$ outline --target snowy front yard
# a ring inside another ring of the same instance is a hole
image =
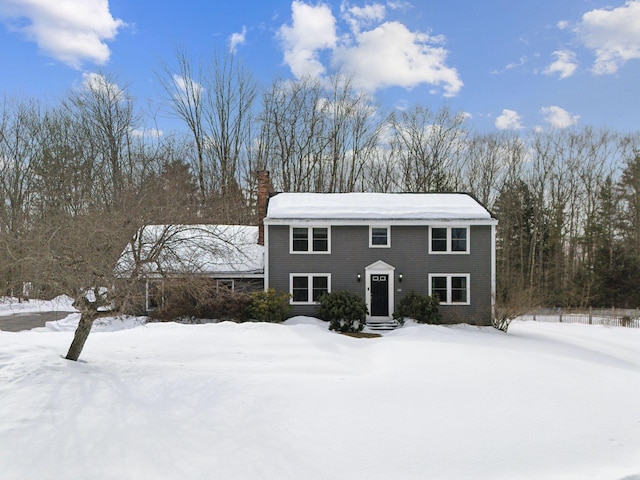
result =
[[[0,332],[0,477],[4,480],[43,479],[328,479],[617,479],[640,475],[640,330],[594,326],[515,322],[507,335],[489,328],[408,325],[379,339],[358,339],[331,333],[317,320],[297,318],[284,325],[227,323],[200,325],[154,324],[117,320],[95,327],[78,364],[63,359],[74,333],[68,321],[45,329],[16,333]]]

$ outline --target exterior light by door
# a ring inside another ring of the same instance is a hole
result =
[[[356,276],[357,281],[360,282],[361,280],[361,275],[359,272]]]
[[[399,283],[400,281],[401,283],[403,279],[403,275],[401,272],[398,276]]]

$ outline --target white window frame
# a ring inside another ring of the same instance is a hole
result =
[[[147,312],[153,311],[164,306],[165,302],[165,283],[163,279],[146,279],[145,284],[145,308]],[[152,300],[155,300],[155,306],[151,306]]]
[[[446,301],[440,300],[440,305],[471,305],[470,273],[430,273],[428,276],[428,294],[432,297],[432,277],[445,277],[447,280],[447,297]],[[451,302],[452,292],[452,277],[462,277],[466,278],[466,294],[467,302]]]
[[[388,225],[369,225],[369,248],[391,248],[391,227]],[[384,245],[379,245],[373,244],[373,229],[386,229],[387,233],[387,243]]]
[[[220,291],[223,289],[227,288],[230,292],[234,293],[235,291],[235,280],[233,279],[216,279],[216,291]]]
[[[309,226],[305,225],[290,225],[289,232],[289,244],[290,248],[289,250],[290,254],[301,254],[305,255],[312,254],[331,254],[331,229],[330,225],[313,225]],[[323,228],[327,229],[327,251],[317,251],[313,250],[313,228]],[[294,229],[307,229],[308,247],[307,251],[297,251],[293,249],[294,244],[293,239],[293,235]]]
[[[442,254],[461,254],[465,255],[470,253],[470,227],[467,225],[454,225],[450,226],[438,225],[429,226],[428,245],[428,252],[435,255]],[[466,251],[453,251],[451,247],[452,245],[452,239],[451,230],[462,228],[466,230]],[[446,229],[446,251],[434,251],[432,248],[432,229]]]
[[[312,300],[313,296],[313,277],[327,277],[327,292],[330,293],[331,291],[331,273],[290,273],[289,290],[290,296],[289,303],[292,305],[315,305],[319,303]],[[308,281],[308,286],[307,301],[294,301],[293,294],[293,281],[294,277],[307,277]]]

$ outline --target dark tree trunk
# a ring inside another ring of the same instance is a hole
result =
[[[71,345],[65,358],[69,360],[77,361],[83,349],[85,343],[91,330],[94,321],[96,317],[95,313],[91,312],[83,312],[77,328]]]

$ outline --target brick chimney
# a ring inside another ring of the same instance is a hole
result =
[[[264,245],[264,219],[266,215],[270,188],[269,171],[265,170],[257,171],[257,202],[258,226],[259,230],[258,237],[258,245]]]

